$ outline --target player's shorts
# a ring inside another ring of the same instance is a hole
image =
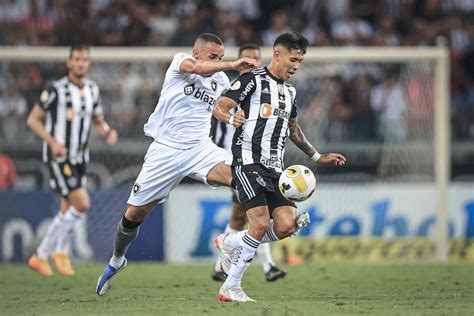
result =
[[[127,203],[136,206],[144,205],[157,200],[164,202],[168,197],[171,191],[178,185],[181,180],[187,176],[207,184],[207,175],[212,168],[221,162],[230,165],[232,160],[231,154],[216,145],[210,139],[189,149],[179,149],[173,148],[155,141],[149,146],[142,168],[135,182]]]
[[[67,197],[70,192],[80,187],[84,187],[86,184],[86,163],[77,164],[73,164],[68,161],[62,162],[50,161],[46,163],[48,167],[50,174],[50,185],[53,190],[59,193],[63,197]]]
[[[282,195],[278,188],[279,176],[276,172],[270,170],[260,164],[250,164],[252,165],[232,166],[233,175],[236,186],[238,192],[238,196],[244,210],[246,211],[255,207],[264,205],[268,205],[270,214],[277,208],[281,206],[287,206],[296,207],[295,203],[288,200]]]
[[[238,192],[236,190],[232,189],[231,188],[232,194],[232,202],[236,203],[240,203],[239,197],[238,196]]]

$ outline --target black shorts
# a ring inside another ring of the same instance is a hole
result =
[[[232,202],[235,203],[239,203],[240,205],[240,201],[239,198],[237,194],[237,191],[233,189],[231,189],[232,193]]]
[[[283,206],[290,206],[296,208],[296,204],[286,199],[281,193],[278,188],[279,174],[259,164],[250,164],[252,165],[236,166],[232,166],[233,175],[239,198],[243,208],[246,211],[257,206],[268,205],[270,214],[278,207]]]
[[[70,192],[78,188],[86,185],[86,163],[78,164],[71,164],[69,161],[63,162],[50,161],[47,163],[50,174],[50,185],[53,190],[57,192],[63,197],[68,196]]]

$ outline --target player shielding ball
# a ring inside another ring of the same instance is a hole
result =
[[[279,176],[284,168],[283,163],[285,143],[288,136],[295,145],[317,163],[343,165],[347,159],[339,153],[321,154],[308,142],[297,121],[296,89],[287,82],[299,70],[308,45],[308,40],[300,35],[286,33],[281,35],[275,40],[272,59],[269,65],[241,75],[232,85],[230,89],[221,97],[214,108],[213,115],[222,122],[234,121],[230,110],[239,104],[245,115],[245,123],[236,129],[233,137],[232,152],[233,156],[232,169],[239,198],[247,215],[250,226],[249,230],[236,233],[226,233],[219,235],[215,242],[221,253],[222,265],[228,272],[228,277],[220,289],[218,296],[219,300],[227,302],[231,301],[248,302],[254,300],[246,295],[241,286],[241,281],[244,273],[254,257],[259,244],[283,239],[295,233],[299,226],[304,226],[310,218],[306,216],[297,216],[296,205],[284,198],[278,188]]]
[[[261,260],[266,281],[275,281],[286,276],[286,271],[277,267],[271,255],[270,244],[266,243],[261,245],[258,250],[258,255]],[[236,129],[233,125],[226,122],[219,122],[213,116],[212,132],[211,134],[215,143],[219,146],[231,152],[232,138]],[[230,222],[226,225],[225,232],[232,233],[244,230],[248,222],[246,214],[234,190],[232,190],[232,206]],[[250,43],[242,45],[239,49],[239,58],[246,57],[254,59],[258,62],[258,67],[261,67],[261,57],[260,46]],[[225,281],[227,275],[222,269],[220,256],[214,265],[214,270],[211,276],[214,281]],[[234,115],[238,108],[233,108],[233,113]]]

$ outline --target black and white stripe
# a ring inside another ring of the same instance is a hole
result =
[[[69,81],[67,77],[63,78],[54,82],[51,88],[44,91],[41,96],[40,105],[46,112],[46,117],[45,128],[54,138],[68,149],[68,160],[73,164],[86,162],[89,161],[88,141],[93,118],[103,114],[100,98],[99,88],[95,82],[86,79],[84,85],[80,87]],[[47,162],[53,160],[60,162],[66,160],[53,157],[49,147],[46,143],[43,143],[43,161]]]
[[[256,194],[248,178],[245,173],[241,171],[241,166],[236,166],[235,169],[235,174],[237,178],[241,184],[245,193],[247,196],[249,200],[256,196]]]
[[[293,86],[271,75],[267,68],[261,68],[239,78],[242,82],[236,90],[230,89],[225,95],[240,103],[240,107],[244,110],[246,117],[246,123],[238,128],[233,136],[232,152],[234,156],[234,165],[246,165],[260,163],[271,169],[281,173],[284,168],[283,162],[285,141],[289,134],[289,117],[296,117],[296,91]],[[252,93],[245,94],[246,89]]]
[[[246,232],[242,238],[242,241],[249,246],[253,248],[257,249],[260,243],[259,241],[255,239]]]

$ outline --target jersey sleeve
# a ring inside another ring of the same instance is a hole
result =
[[[103,115],[103,110],[101,98],[100,91],[97,85],[95,85],[92,87],[93,99],[93,117],[98,117]]]
[[[233,82],[229,89],[222,95],[229,98],[233,100],[238,103],[240,103],[255,92],[256,88],[256,83],[255,74],[250,72],[242,75]]]
[[[294,118],[297,117],[297,102],[296,102],[297,100],[296,95],[293,102],[291,113],[290,116],[290,118]]]
[[[55,108],[57,107],[58,96],[56,88],[53,86],[48,86],[50,87],[45,87],[45,89],[41,92],[38,103],[44,111],[50,111]]]
[[[184,60],[189,59],[195,60],[195,59],[192,55],[185,53],[177,53],[173,58],[172,62],[170,66],[170,69],[175,72],[180,72],[179,69],[181,64]]]

